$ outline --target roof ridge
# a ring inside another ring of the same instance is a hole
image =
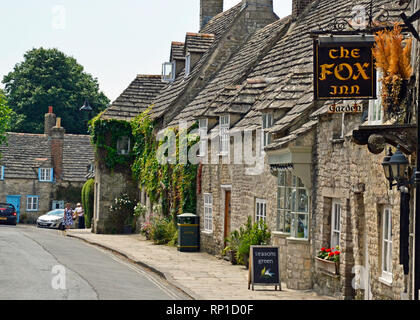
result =
[[[189,36],[196,36],[206,38],[215,38],[215,35],[213,34],[203,33],[199,33],[187,32],[186,35]]]
[[[163,76],[159,75],[151,75],[143,74],[139,74],[138,73],[137,78],[159,78],[159,79]]]

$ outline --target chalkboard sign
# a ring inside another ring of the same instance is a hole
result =
[[[269,286],[275,286],[276,291],[278,286],[281,292],[280,264],[279,257],[279,247],[261,246],[251,246],[250,250],[249,273],[248,288],[249,290],[252,284],[252,290],[254,290],[254,285]]]

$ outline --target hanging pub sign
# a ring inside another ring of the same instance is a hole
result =
[[[367,36],[325,36],[315,39],[314,44],[314,88],[315,100],[349,100],[376,99],[377,93],[376,89],[377,79],[376,71],[372,49],[375,41],[373,36],[365,35]]]
[[[277,291],[277,286],[281,292],[281,289],[279,251],[279,247],[263,246],[251,246],[250,250],[250,254],[248,284],[248,290],[250,289],[252,284],[252,290],[254,290],[254,285],[269,286],[275,286],[275,290]]]

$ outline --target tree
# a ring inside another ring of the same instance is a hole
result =
[[[6,140],[6,133],[10,128],[10,121],[11,111],[9,107],[7,106],[7,102],[4,94],[2,90],[0,90],[0,145],[4,143]],[[1,155],[0,153],[0,157],[1,159]]]
[[[84,68],[72,57],[67,56],[57,49],[46,49],[42,48],[33,49],[25,53],[23,62],[16,64],[13,70],[3,78],[3,81],[10,108],[16,113],[13,118],[12,132],[43,133],[44,125],[44,115],[47,111],[49,106],[53,106],[55,115],[62,118],[62,124],[67,133],[82,134],[87,134],[87,115],[79,111],[85,100],[88,100],[93,110],[90,114],[91,118],[106,108],[110,101],[99,89],[98,79],[84,72]]]

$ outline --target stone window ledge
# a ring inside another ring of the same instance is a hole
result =
[[[309,239],[305,239],[290,237],[290,236],[285,239],[289,242],[304,243],[308,243],[309,245]]]
[[[286,233],[278,231],[272,231],[272,235],[276,237],[282,238],[286,238],[290,237],[290,233]]]
[[[392,280],[382,277],[379,277],[379,282],[381,282],[381,283],[386,285],[392,287]]]
[[[213,233],[213,231],[203,230],[200,232],[205,235],[212,235]]]

